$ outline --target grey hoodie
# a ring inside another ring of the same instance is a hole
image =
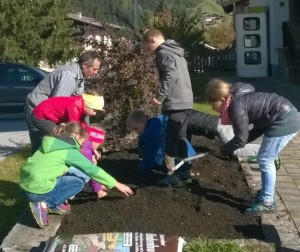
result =
[[[157,48],[156,55],[156,64],[159,75],[160,83],[160,88],[155,98],[162,103],[162,111],[173,110],[178,110],[191,109],[193,106],[193,95],[190,78],[188,70],[187,63],[184,57],[184,50],[173,40],[167,40]]]
[[[29,93],[26,100],[26,103],[29,107],[34,108],[43,101],[51,97],[58,96],[65,96],[78,95],[82,93],[84,88],[84,81],[83,77],[82,72],[78,63],[70,63],[72,64],[67,64],[59,67],[50,73],[49,73],[47,77],[40,82],[36,87],[36,88]],[[71,78],[70,82],[75,84],[71,87],[70,83],[61,83],[62,73],[68,74],[69,78]],[[66,85],[63,89],[60,85]]]

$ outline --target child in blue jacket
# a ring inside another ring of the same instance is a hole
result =
[[[133,110],[129,115],[127,121],[127,127],[132,131],[138,134],[138,144],[139,148],[142,158],[138,166],[138,172],[143,175],[150,174],[152,170],[164,170],[165,166],[164,160],[165,154],[165,145],[166,131],[168,120],[168,116],[164,115],[159,115],[155,117],[149,118],[143,111],[139,110]],[[161,184],[176,186],[182,186],[185,184],[192,182],[190,174],[191,163],[186,163],[180,168],[176,172],[176,178],[170,185],[169,176],[167,176],[162,180],[158,182]],[[191,156],[195,155],[195,151],[189,142],[185,139],[180,139],[180,149],[179,158],[183,158],[188,157],[185,155]]]

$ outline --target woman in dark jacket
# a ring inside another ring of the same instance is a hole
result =
[[[206,97],[215,111],[220,112],[221,124],[232,124],[234,131],[234,138],[225,144],[221,149],[222,155],[230,155],[236,150],[243,147],[249,142],[251,142],[263,135],[263,137],[257,160],[261,171],[261,188],[256,195],[250,202],[250,207],[246,209],[246,213],[251,214],[257,214],[265,212],[271,212],[275,210],[274,194],[276,178],[276,171],[274,161],[280,152],[297,133],[300,129],[300,115],[297,110],[289,100],[274,93],[267,93],[255,92],[253,85],[242,83],[231,84],[219,79],[213,79],[208,84],[206,92]],[[249,124],[253,124],[253,128],[249,131]]]

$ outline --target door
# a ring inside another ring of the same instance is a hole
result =
[[[268,66],[269,62],[268,57],[268,48],[267,25],[267,20],[266,13],[248,13],[246,14],[236,14],[235,18],[236,34],[236,44],[237,66],[237,75],[240,77],[268,77]]]

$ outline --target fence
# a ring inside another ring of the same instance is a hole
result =
[[[204,72],[212,72],[231,71],[235,71],[236,67],[236,63],[235,50],[234,48],[222,50],[211,50],[204,47],[201,47],[194,55],[190,55],[190,58],[193,72],[203,73]]]

